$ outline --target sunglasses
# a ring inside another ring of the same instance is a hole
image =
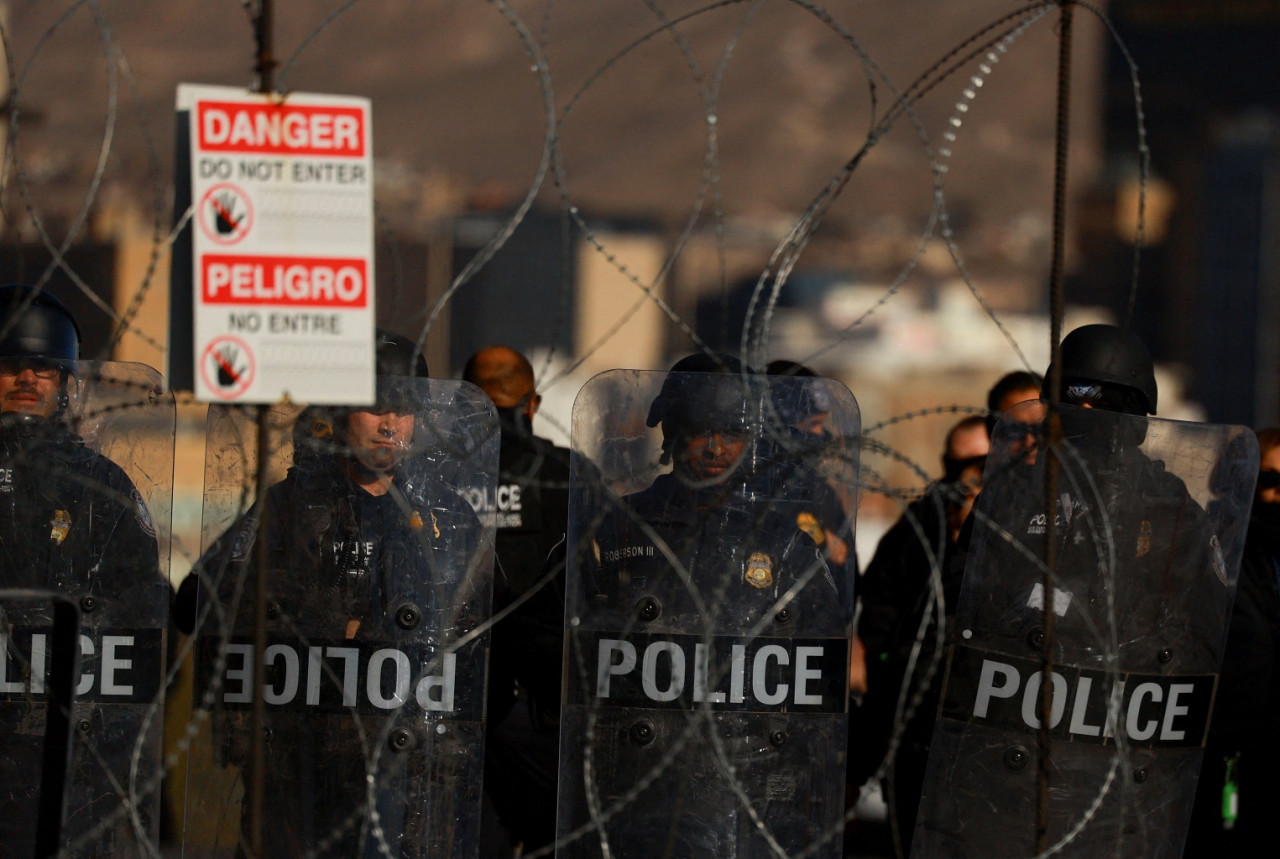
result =
[[[0,376],[18,376],[24,371],[30,369],[37,378],[48,380],[57,377],[61,369],[57,364],[42,359],[5,357],[0,359]]]
[[[1258,477],[1256,486],[1258,490],[1267,490],[1280,488],[1280,472],[1274,471],[1262,471]]]
[[[1111,411],[1124,412],[1128,403],[1128,397],[1125,391],[1119,390],[1113,386],[1097,383],[1070,382],[1064,385],[1063,402],[1076,406],[1086,405]]]

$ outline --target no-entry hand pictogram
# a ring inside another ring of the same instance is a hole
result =
[[[235,244],[247,235],[253,223],[253,207],[248,194],[238,186],[228,183],[221,183],[210,188],[203,197],[195,214],[205,235],[214,242],[223,245]]]
[[[256,369],[254,357],[247,344],[241,338],[230,336],[221,336],[210,342],[201,358],[200,371],[206,386],[221,399],[232,400],[238,398],[251,384]]]

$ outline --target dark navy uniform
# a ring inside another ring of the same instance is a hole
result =
[[[1265,855],[1274,849],[1275,833],[1271,817],[1280,802],[1280,786],[1275,777],[1280,770],[1280,742],[1273,725],[1275,713],[1280,712],[1280,505],[1255,501],[1242,560],[1237,595],[1233,605],[1219,689],[1196,798],[1196,806],[1184,856],[1191,857]],[[1237,803],[1234,809],[1228,808],[1233,795]]]
[[[1206,511],[1192,498],[1182,479],[1139,450],[1149,419],[1104,411],[1064,409],[1061,420],[1066,441],[1055,508],[1056,584],[1051,604],[1044,591],[1041,565],[1049,530],[1044,509],[1044,461],[1026,462],[1020,454],[992,458],[985,486],[960,541],[971,546],[960,602],[948,639],[951,646],[913,848],[919,855],[1016,856],[1034,853],[1036,808],[1036,733],[1040,716],[1038,689],[1047,608],[1055,613],[1053,743],[1048,822],[1050,843],[1071,834],[1070,855],[1095,855],[1124,847],[1146,855],[1176,855],[1181,849],[1222,654],[1224,622],[1233,592],[1233,575]],[[1097,808],[1101,789],[1115,766],[1116,782]],[[1119,709],[1115,723],[1106,718],[1113,687]],[[1073,831],[1088,816],[1090,825]]]
[[[470,748],[482,739],[483,702],[478,695],[452,697],[451,689],[483,689],[484,649],[464,646],[447,662],[444,645],[475,628],[488,614],[488,605],[454,596],[474,560],[481,530],[472,508],[446,484],[415,472],[413,459],[396,467],[391,491],[376,497],[348,478],[346,459],[329,455],[304,457],[268,495],[268,670],[266,823],[263,834],[269,856],[381,855],[380,839],[395,856],[453,855],[451,819],[427,819],[423,808],[447,810],[448,803],[415,803],[434,781],[449,780],[458,807],[478,802],[481,764]],[[207,552],[199,574],[188,578],[179,593],[178,620],[188,630],[195,625],[200,576],[217,580],[217,606],[200,606],[202,641],[197,655],[199,685],[216,693],[215,732],[225,762],[247,767],[250,687],[237,679],[252,634],[258,510],[256,506]],[[419,674],[426,666],[428,675],[451,676],[449,682],[421,685]],[[443,713],[454,718],[448,729],[436,719]],[[228,642],[217,637],[219,627],[232,631]],[[372,794],[377,814],[367,806]]]
[[[496,521],[496,553],[501,580],[495,591],[495,613],[519,602],[494,628],[489,683],[490,736],[486,748],[486,790],[514,840],[530,851],[554,841],[563,636],[565,547],[569,501],[570,451],[532,434],[531,422],[517,408],[499,408],[501,435],[499,481],[492,504]]]
[[[936,624],[931,617],[919,653],[914,646],[933,591],[929,579],[936,568],[941,576],[948,620],[953,617],[964,566],[956,561],[955,547],[949,539],[946,503],[949,484],[936,484],[922,497],[910,503],[901,518],[883,535],[860,583],[859,597],[862,607],[857,631],[866,648],[868,687],[850,721],[850,787],[859,787],[878,769],[888,751],[903,683],[912,683],[907,702],[923,694],[899,740],[893,764],[881,786],[891,812],[896,816],[904,850],[908,852],[923,780],[939,691],[942,670],[936,669],[925,686],[926,671],[937,659]]]
[[[626,509],[610,512],[596,536],[598,557],[597,600],[625,613],[651,595],[666,594],[660,625],[692,630],[709,623],[748,630],[763,622],[766,630],[782,628],[800,613],[822,617],[844,618],[839,602],[840,591],[811,534],[797,522],[793,511],[773,501],[771,496],[720,486],[700,491],[685,486],[675,474],[660,475],[648,489],[622,499]],[[711,614],[700,611],[694,596],[666,555],[668,550],[682,561]],[[783,618],[770,616],[769,609],[794,585],[803,580],[805,586],[784,610]],[[727,604],[712,600],[719,593],[731,590],[738,602]]]
[[[1062,416],[1064,432],[1076,455],[1088,465],[1089,486],[1069,481],[1072,462],[1065,463],[1057,504],[1059,634],[1064,649],[1059,658],[1074,664],[1105,663],[1101,631],[1106,629],[1108,605],[1114,607],[1120,658],[1129,670],[1174,671],[1181,665],[1217,665],[1221,659],[1222,613],[1207,611],[1228,598],[1226,570],[1204,510],[1191,497],[1183,480],[1136,448],[1141,439],[1111,440],[1144,419],[1068,410]],[[992,475],[992,494],[979,497],[990,524],[975,522],[974,527],[1008,532],[1013,538],[985,540],[975,562],[990,571],[999,571],[1000,588],[978,594],[973,613],[961,620],[1017,648],[1043,626],[1043,602],[1036,603],[1043,575],[1027,558],[1043,558],[1047,531],[1042,501],[1044,469],[1010,462],[1007,470]],[[1108,541],[1114,549],[1115,577],[1103,575],[1110,560]],[[1020,509],[1000,502],[1011,496],[1027,501]]]
[[[495,626],[494,673],[516,678],[548,725],[554,725],[560,692],[560,663],[564,607],[564,563],[569,501],[570,451],[532,434],[528,419],[514,409],[498,409],[502,429],[499,482],[493,504],[496,517],[496,553],[504,580],[495,595],[495,611],[524,598],[515,610]],[[499,718],[504,708],[501,698],[490,698],[491,714]],[[541,589],[537,584],[550,573],[550,578]],[[508,690],[491,688],[497,696]]]
[[[573,497],[561,743],[561,783],[557,830],[568,856],[689,857],[839,856],[843,812],[852,608],[851,566],[832,570],[817,540],[826,538],[826,520],[849,522],[827,481],[827,464],[856,476],[856,404],[845,388],[823,380],[762,379],[731,357],[699,354],[681,359],[664,375],[619,370],[592,378],[575,401],[575,489],[589,476],[578,464],[590,457],[603,477],[599,498]],[[832,393],[832,424],[842,435],[820,443],[795,435],[783,404],[797,401],[816,382]],[[639,427],[661,427],[661,440],[646,432]]]
[[[136,746],[140,792],[159,766],[150,744],[139,742],[145,712],[159,696],[163,667],[163,634],[171,589],[160,573],[155,529],[140,494],[120,467],[92,450],[57,420],[12,413],[0,414],[0,588],[48,589],[76,598],[82,610],[82,658],[75,719],[82,727],[73,748],[63,833],[65,843],[77,843],[76,856],[109,856],[138,849],[130,831],[156,832],[155,803],[137,800],[132,809],[139,817],[133,824],[112,779],[127,788]],[[11,855],[31,855],[44,729],[45,699],[17,689],[0,694],[0,735],[5,738],[0,760],[0,840]],[[6,634],[19,651],[29,649],[31,629],[50,626],[46,609],[6,605]],[[29,651],[22,658],[10,652],[6,667],[6,688],[20,687]],[[114,814],[117,823],[86,841],[77,841]]]
[[[813,539],[796,524],[794,515],[740,489],[691,490],[674,475],[662,475],[646,490],[623,499],[624,506],[608,515],[596,535],[598,564],[585,609],[594,625],[620,630],[644,662],[679,649],[681,663],[691,667],[701,646],[714,639],[716,669],[686,675],[677,697],[655,702],[649,686],[672,688],[660,669],[635,671],[642,679],[615,677],[609,695],[612,703],[634,709],[601,709],[592,756],[602,806],[623,803],[606,825],[614,856],[752,857],[773,854],[730,784],[737,781],[778,840],[790,850],[817,842],[819,828],[812,808],[823,801],[812,761],[834,752],[821,737],[808,734],[788,712],[819,700],[843,710],[848,628],[847,603]],[[807,666],[823,679],[806,688],[794,674],[797,651],[787,642],[800,630],[816,637],[826,631],[824,663]],[[597,855],[599,839],[590,835],[575,845],[573,855]],[[709,721],[700,711],[699,689],[717,712]],[[777,664],[760,657],[766,648],[776,648]],[[776,606],[791,588],[801,588],[785,606]],[[742,642],[735,653],[726,642]]]

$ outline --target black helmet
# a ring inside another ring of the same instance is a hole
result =
[[[741,378],[745,367],[737,358],[696,353],[679,360],[671,368],[649,410],[646,425],[652,427],[663,424],[664,439],[671,440],[695,424],[700,428],[745,430],[744,410],[746,406]]]
[[[43,358],[59,364],[69,372],[73,371],[79,355],[80,332],[72,314],[48,291],[25,285],[0,285],[0,356]]]
[[[1139,401],[1134,410],[1142,414],[1157,414],[1157,388],[1152,359],[1146,346],[1138,337],[1116,326],[1095,323],[1075,329],[1062,340],[1060,355],[1064,390],[1070,383],[1091,382],[1117,386],[1137,395]],[[1052,371],[1052,366],[1046,376],[1047,381]]]
[[[417,347],[415,342],[406,337],[381,329],[376,330],[376,373],[380,376],[404,376],[425,377],[429,375],[427,362]]]
[[[416,411],[421,405],[418,387],[408,378],[425,379],[428,375],[428,365],[415,343],[408,338],[379,328],[376,333],[376,402],[379,407]]]

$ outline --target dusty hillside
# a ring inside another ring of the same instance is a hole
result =
[[[275,44],[281,86],[290,89],[355,93],[373,98],[381,205],[404,230],[420,227],[438,212],[478,196],[490,201],[517,199],[538,181],[552,114],[560,159],[551,163],[540,193],[549,201],[563,193],[585,209],[652,215],[679,224],[695,210],[784,222],[803,210],[861,147],[902,90],[945,54],[1015,7],[1006,0],[835,1],[812,10],[796,3],[654,4],[608,0],[511,4],[382,0],[341,6],[325,2],[278,3]],[[17,87],[17,152],[29,198],[40,213],[68,218],[91,192],[95,168],[102,164],[106,182],[128,178],[136,192],[163,208],[171,169],[172,102],[179,81],[250,85],[254,58],[251,23],[238,3],[105,2],[95,5],[13,4],[8,36]],[[936,149],[953,116],[962,119],[944,177],[954,216],[977,238],[1049,211],[1056,39],[1052,15],[1036,23],[981,73],[976,61],[940,83],[916,104],[919,129],[900,117],[861,163],[828,222],[860,231],[916,229],[933,201],[930,164],[920,134]],[[1077,42],[1076,154],[1091,152],[1097,23],[1082,19]],[[968,113],[956,112],[967,88],[975,92]],[[1085,175],[1093,163],[1086,157],[1076,175]]]

